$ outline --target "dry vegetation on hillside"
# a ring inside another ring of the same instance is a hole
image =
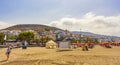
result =
[[[53,31],[57,30],[61,30],[61,29],[54,27],[44,25],[36,24],[18,24],[20,25],[15,25],[7,28],[3,30],[23,30],[21,31],[27,30],[31,30],[40,31],[44,31],[45,28],[48,28]]]

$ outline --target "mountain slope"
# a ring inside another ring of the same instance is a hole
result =
[[[20,25],[15,25],[7,28],[3,30],[22,30],[20,31],[27,30],[31,30],[40,31],[44,31],[45,28],[48,28],[53,31],[58,30],[63,30],[55,27],[53,27],[44,25],[36,24],[18,24]]]
[[[85,32],[73,31],[73,34],[81,34],[87,36],[89,36],[101,39],[111,39],[116,41],[120,41],[120,37],[116,36],[103,35],[93,33],[89,32]]]
[[[20,31],[29,30],[33,30],[39,32],[40,31],[44,31],[45,29],[46,28],[47,28],[53,31],[59,30],[63,30],[62,31],[64,30],[58,28],[44,25],[36,24],[18,24],[20,25],[16,25],[3,29],[4,30],[22,30]],[[120,41],[120,37],[114,36],[103,35],[91,33],[92,32],[85,32],[73,31],[73,34],[81,34],[87,36],[89,36],[101,39],[103,38],[112,39],[119,41]]]

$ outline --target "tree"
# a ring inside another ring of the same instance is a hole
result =
[[[4,33],[0,33],[0,44],[2,44],[3,46],[4,40]]]
[[[16,40],[18,36],[15,36],[7,35],[7,40],[10,40],[8,39],[12,40]]]
[[[40,41],[42,41],[38,38],[34,40],[38,46],[39,44],[40,46]]]
[[[56,34],[56,41],[58,37],[58,34]]]
[[[77,40],[73,39],[72,38],[71,43],[77,43]]]
[[[50,30],[49,28],[45,28],[46,33],[47,31],[46,37],[47,42],[48,41],[48,37]]]
[[[34,39],[35,34],[32,32],[23,32],[19,34],[18,39],[22,41],[27,41],[29,45],[30,43],[30,41]]]
[[[99,42],[97,38],[95,38],[94,41],[95,44],[99,44]]]
[[[41,44],[43,47],[47,44],[44,44],[50,40],[54,40],[50,37],[44,36],[41,38],[40,39]]]
[[[60,36],[61,40],[64,40],[66,38],[64,36]]]
[[[44,30],[49,32],[51,30],[49,28],[45,28]]]

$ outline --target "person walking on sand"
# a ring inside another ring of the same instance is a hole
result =
[[[13,46],[9,45],[6,51],[7,60],[8,60],[12,49],[12,47]]]

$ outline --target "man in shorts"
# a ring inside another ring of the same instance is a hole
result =
[[[6,51],[7,60],[8,60],[12,49],[12,47],[13,46],[9,45]]]

